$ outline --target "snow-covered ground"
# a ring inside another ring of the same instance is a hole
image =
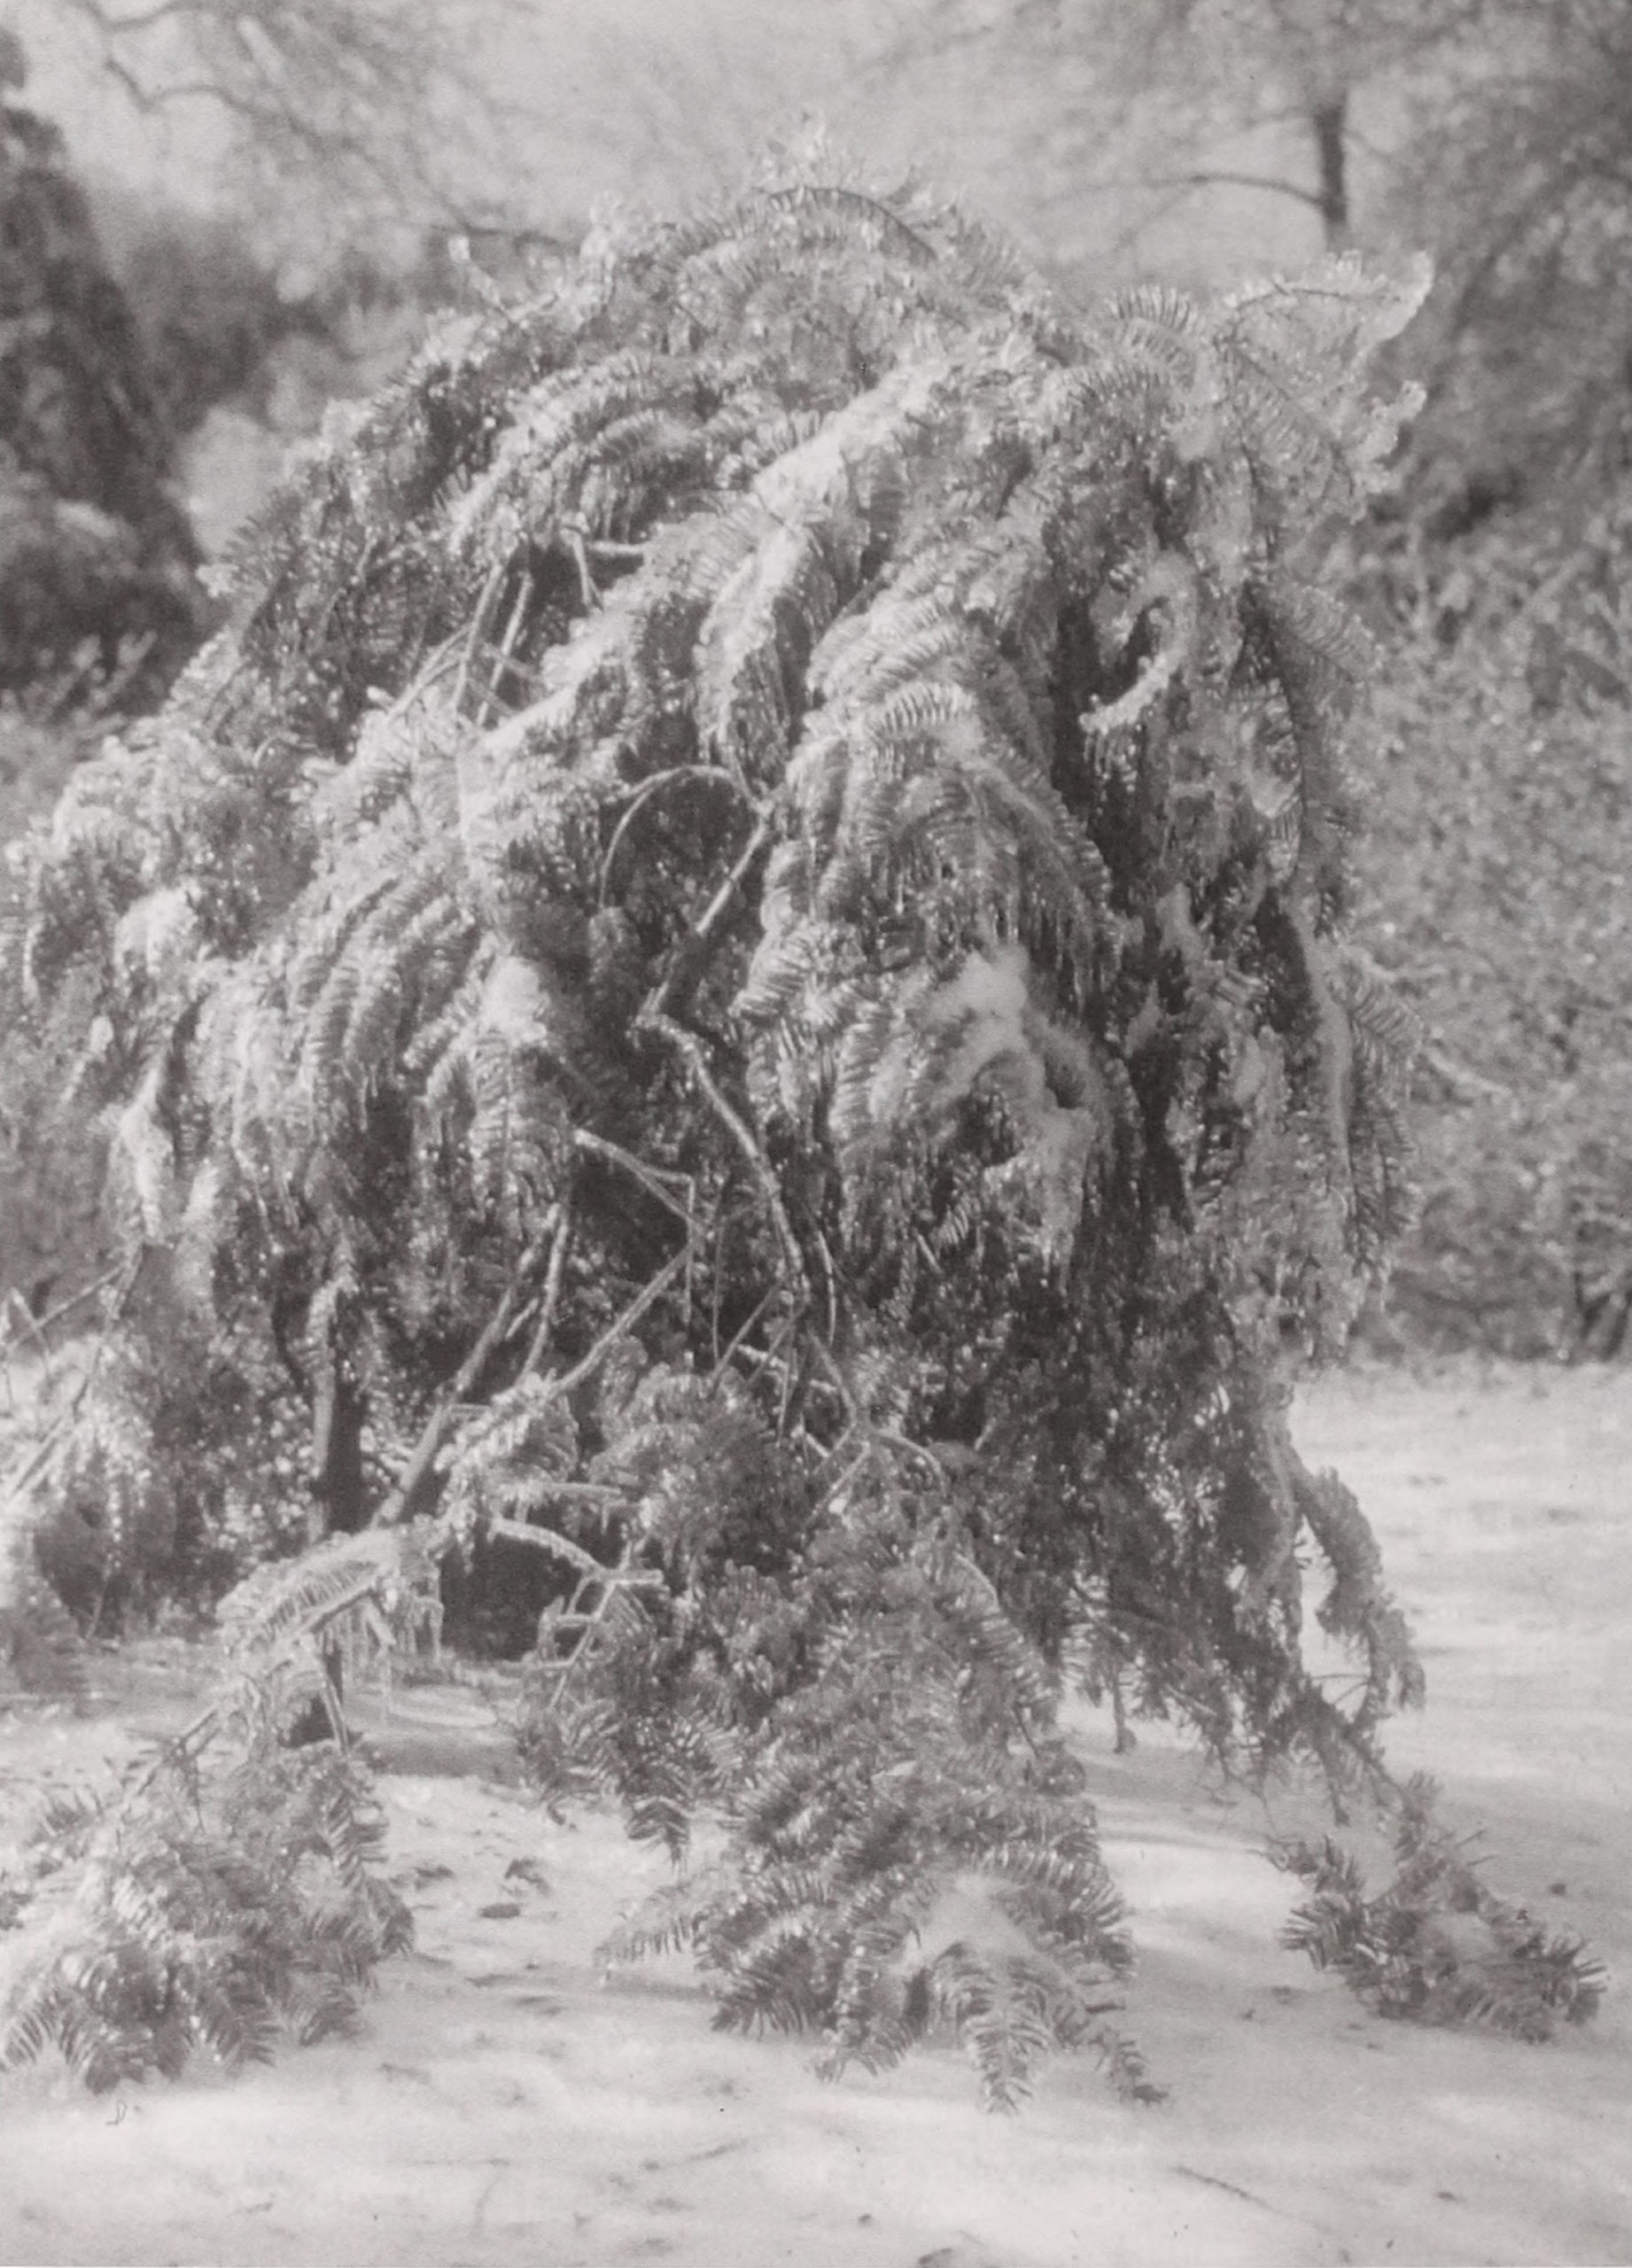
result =
[[[1104,1725],[1085,1727],[1110,1864],[1128,1894],[1142,1960],[1124,2020],[1171,2095],[1157,2109],[1121,2106],[1090,2065],[1053,2067],[1030,2109],[1010,2120],[982,2115],[955,2054],[921,2055],[893,2074],[826,2085],[810,2074],[808,2042],[721,2038],[683,1964],[656,1964],[602,1983],[593,1949],[662,1859],[633,1849],[599,1815],[556,1824],[517,1790],[486,1703],[467,1685],[412,1689],[378,1734],[398,1871],[418,1915],[418,1950],[389,1967],[359,2039],[299,2052],[235,2082],[199,2075],[94,2101],[46,2070],[0,2080],[0,2263],[402,2264],[402,2268],[594,2268],[649,2261],[686,2268],[1301,2268],[1324,2263],[1632,2264],[1632,1379],[1623,1372],[1505,1372],[1416,1383],[1395,1374],[1349,1374],[1309,1391],[1297,1412],[1304,1453],[1344,1472],[1367,1505],[1419,1634],[1431,1683],[1427,1710],[1394,1732],[1395,1760],[1436,1773],[1453,1821],[1488,1829],[1493,1884],[1590,1939],[1612,1970],[1612,1992],[1594,2026],[1543,2047],[1381,2023],[1275,1941],[1291,1892],[1261,1851],[1308,1806],[1288,1791],[1263,1804],[1217,1785],[1157,1728],[1117,1759]],[[0,1817],[45,1773],[70,1777],[136,1728],[173,1722],[186,1701],[176,1658],[153,1648],[110,1670],[120,1705],[89,1720],[31,1708],[0,1716]]]

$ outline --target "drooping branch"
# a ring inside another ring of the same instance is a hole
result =
[[[1326,205],[1324,194],[1288,177],[1208,167],[1172,174],[1143,174],[1123,185],[1151,190],[1183,189],[1191,190],[1226,187],[1244,188],[1286,198],[1310,207],[1326,216]]]

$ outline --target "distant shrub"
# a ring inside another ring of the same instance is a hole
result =
[[[142,692],[151,700],[195,643],[200,625],[191,540],[183,515],[166,490],[170,440],[152,396],[128,304],[109,271],[59,134],[27,108],[0,101],[0,692],[20,689],[72,669],[88,641],[95,660],[86,685],[124,667],[129,690],[128,642],[140,641]]]
[[[1429,546],[1382,578],[1394,660],[1378,695],[1379,734],[1361,754],[1368,824],[1358,851],[1358,931],[1425,1026],[1411,1115],[1421,1200],[1418,1223],[1395,1255],[1388,1309],[1406,1332],[1434,1345],[1481,1347],[1516,1357],[1620,1352],[1632,1315],[1632,617],[1621,595],[1632,540],[1632,488],[1589,502],[1566,495],[1548,509],[1496,514],[1452,544]]]
[[[365,1775],[352,1759],[326,1745],[289,1749],[263,1733],[226,1770],[204,1776],[183,1758],[161,1759],[135,1791],[102,1799],[58,1795],[44,1810],[12,1898],[14,1927],[26,1919],[36,1945],[0,2020],[0,2067],[27,2064],[54,2046],[93,2093],[158,2074],[176,2078],[197,2049],[230,2068],[268,2060],[280,2031],[305,2044],[355,2029],[359,2000],[378,1962],[412,1943],[411,1916],[377,1872],[384,1828]]]

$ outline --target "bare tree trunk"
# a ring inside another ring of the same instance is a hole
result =
[[[1318,168],[1318,204],[1327,250],[1335,252],[1344,250],[1351,240],[1347,161],[1347,94],[1343,94],[1317,105],[1311,116]]]
[[[367,1524],[369,1509],[361,1449],[365,1409],[341,1355],[330,1353],[321,1375],[314,1410],[313,1486],[318,1509],[319,1530],[313,1542],[328,1534],[356,1532]]]

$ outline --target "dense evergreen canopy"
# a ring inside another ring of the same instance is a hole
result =
[[[279,1540],[400,1522],[478,1556],[489,1594],[543,1564],[559,1572],[528,1736],[540,1770],[610,1780],[677,1849],[693,1802],[719,1798],[735,1823],[734,1868],[671,1922],[719,1974],[727,2018],[822,2023],[836,2056],[888,2057],[938,2011],[965,2029],[999,2099],[1045,2041],[1099,2037],[1115,1912],[1053,1706],[1067,1670],[1129,1709],[1180,1713],[1224,1753],[1314,1752],[1343,1776],[1418,1677],[1354,1499],[1298,1463],[1284,1420],[1295,1367],[1337,1349],[1403,1205],[1395,1082],[1404,1022],[1345,944],[1348,746],[1365,648],[1303,563],[1364,498],[1399,421],[1364,394],[1365,360],[1420,296],[1343,261],[1201,308],[1159,293],[1079,315],[916,191],[879,197],[807,172],[699,220],[598,237],[545,291],[445,329],[392,390],[332,423],[236,562],[233,617],[159,717],[81,775],[34,854],[12,975],[109,1131],[130,1262],[102,1366],[37,1483],[60,1565],[89,1552],[105,1595],[237,1568]],[[1031,1951],[996,1968],[956,1946],[912,1969],[906,1947],[951,1882],[990,1875]],[[1325,1564],[1319,1619],[1357,1658],[1346,1703],[1302,1666],[1302,1573]],[[291,1465],[294,1420],[310,1435],[309,1489]]]

